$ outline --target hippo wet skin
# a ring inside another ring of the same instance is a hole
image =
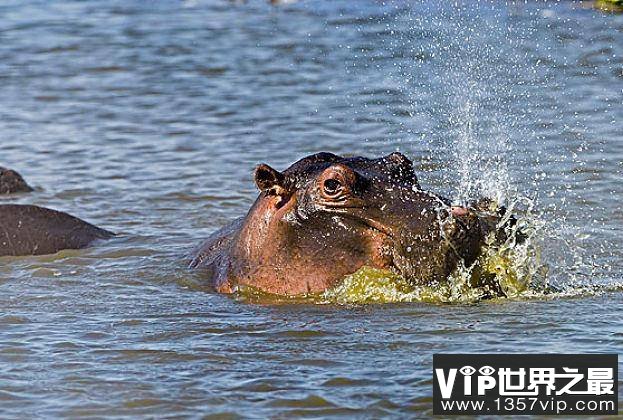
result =
[[[282,173],[263,163],[255,169],[255,183],[261,192],[246,217],[236,220],[213,234],[193,252],[190,267],[205,269],[216,291],[227,293],[235,292],[239,286],[249,286],[272,294],[293,295],[322,292],[336,285],[346,276],[365,266],[395,271],[414,284],[428,284],[445,281],[460,262],[469,266],[478,258],[487,235],[502,237],[497,226],[502,214],[483,214],[474,207],[451,207],[447,199],[421,189],[410,160],[399,152],[375,159],[360,157],[342,157],[329,153],[319,153],[299,160]]]
[[[97,239],[107,239],[113,237],[113,233],[97,227],[66,213],[30,205],[0,205],[0,256],[19,256],[52,254],[65,249],[79,249],[87,247]]]
[[[2,167],[0,167],[0,195],[30,192],[34,190],[26,183],[26,182],[19,173],[13,170]]]

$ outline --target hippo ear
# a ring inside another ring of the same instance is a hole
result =
[[[259,190],[263,192],[266,191],[270,191],[280,196],[285,190],[284,184],[285,176],[280,172],[265,164],[260,164],[255,168],[254,175],[255,182]]]
[[[384,158],[385,162],[392,168],[392,171],[396,172],[399,177],[411,183],[414,187],[420,188],[420,186],[413,166],[413,162],[403,154],[399,152],[393,152]]]
[[[412,162],[407,156],[402,153],[395,151],[386,156],[385,159],[392,161],[398,164],[406,165],[411,166]]]

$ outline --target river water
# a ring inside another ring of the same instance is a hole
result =
[[[264,2],[190,1],[8,1],[0,5],[0,164],[18,169],[37,190],[34,194],[3,198],[2,202],[32,203],[63,210],[122,234],[119,238],[91,249],[33,258],[0,259],[0,416],[5,417],[91,416],[200,416],[204,414],[280,418],[295,416],[428,417],[431,413],[431,366],[433,352],[619,352],[623,346],[622,240],[623,100],[623,15],[600,12],[585,3],[310,1],[274,6]],[[213,294],[200,274],[186,270],[183,255],[214,230],[248,210],[256,194],[251,177],[253,165],[264,161],[281,170],[302,156],[319,151],[374,156],[398,150],[414,158],[422,186],[460,200],[486,194],[531,215],[538,252],[542,281],[555,287],[556,293],[452,304],[419,302],[374,304],[268,304]]]

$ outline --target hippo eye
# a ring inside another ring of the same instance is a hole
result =
[[[339,190],[341,186],[341,184],[338,180],[334,179],[328,179],[324,181],[324,192],[328,195],[335,195]]]

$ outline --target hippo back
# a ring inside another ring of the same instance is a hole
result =
[[[0,205],[0,256],[15,256],[52,254],[64,249],[80,249],[88,246],[97,239],[107,239],[113,237],[113,233],[99,228],[84,221],[65,213],[45,208],[29,205]]]

